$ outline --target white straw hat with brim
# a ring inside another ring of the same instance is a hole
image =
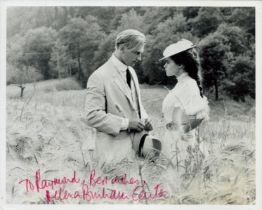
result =
[[[164,49],[163,56],[165,56],[158,61],[160,61],[165,59],[169,57],[182,52],[193,48],[197,45],[194,45],[191,41],[184,39],[183,39],[179,41],[170,45]]]
[[[143,132],[137,133],[135,134],[133,140],[133,148],[138,156],[141,157],[151,157],[149,158],[157,157],[160,155],[161,149],[162,148],[161,141],[155,137],[150,135],[146,132],[142,131]]]

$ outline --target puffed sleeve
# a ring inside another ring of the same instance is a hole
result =
[[[208,101],[206,97],[201,97],[199,89],[195,81],[194,80],[190,80],[184,85],[183,90],[185,91],[181,91],[177,93],[180,100],[183,105],[182,105],[186,114],[190,116],[191,115],[193,115],[200,119],[208,118],[209,110]]]
[[[196,115],[196,119],[201,119],[208,120],[209,118],[209,111],[210,111],[207,98],[204,95],[202,99],[201,97],[201,102],[198,103],[202,103],[201,107],[203,108],[201,109],[198,111],[197,111],[195,115]]]

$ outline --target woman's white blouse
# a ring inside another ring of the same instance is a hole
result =
[[[195,80],[190,77],[187,73],[183,73],[178,77],[177,78],[178,81],[176,85],[173,89],[169,91],[168,95],[165,98],[163,102],[162,108],[162,112],[164,116],[166,123],[172,122],[173,110],[176,108],[181,108],[183,112],[187,115],[194,115],[198,118],[208,118],[208,102],[205,96],[203,99],[200,95],[200,92],[197,84]]]

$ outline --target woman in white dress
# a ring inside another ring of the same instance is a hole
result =
[[[169,91],[168,95],[165,98],[162,105],[162,110],[166,127],[165,136],[162,142],[162,152],[170,161],[180,174],[186,176],[195,173],[200,167],[204,157],[202,145],[197,137],[197,128],[203,120],[208,119],[208,102],[202,91],[199,64],[195,47],[192,42],[184,39],[176,43],[169,45],[163,52],[164,57],[159,60],[165,60],[165,64],[164,66],[167,76],[175,76],[177,80],[177,83],[173,89]]]

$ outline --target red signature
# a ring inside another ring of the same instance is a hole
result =
[[[48,204],[56,200],[80,199],[90,201],[100,199],[119,200],[117,201],[128,200],[137,201],[146,200],[150,200],[165,199],[168,197],[166,192],[160,184],[156,184],[152,190],[150,191],[144,187],[148,184],[145,182],[133,177],[129,178],[127,177],[127,173],[121,176],[117,176],[110,178],[107,176],[97,176],[95,170],[91,171],[87,180],[78,178],[76,171],[74,171],[72,177],[55,178],[51,180],[43,179],[41,176],[40,169],[35,172],[34,180],[33,181],[27,178],[20,181],[19,184],[25,184],[26,192],[34,192],[39,193],[43,191],[45,192],[45,197]],[[120,190],[114,189],[109,188],[115,185],[123,185],[131,187],[131,194]],[[79,189],[73,191],[66,188],[67,185],[75,185]]]

